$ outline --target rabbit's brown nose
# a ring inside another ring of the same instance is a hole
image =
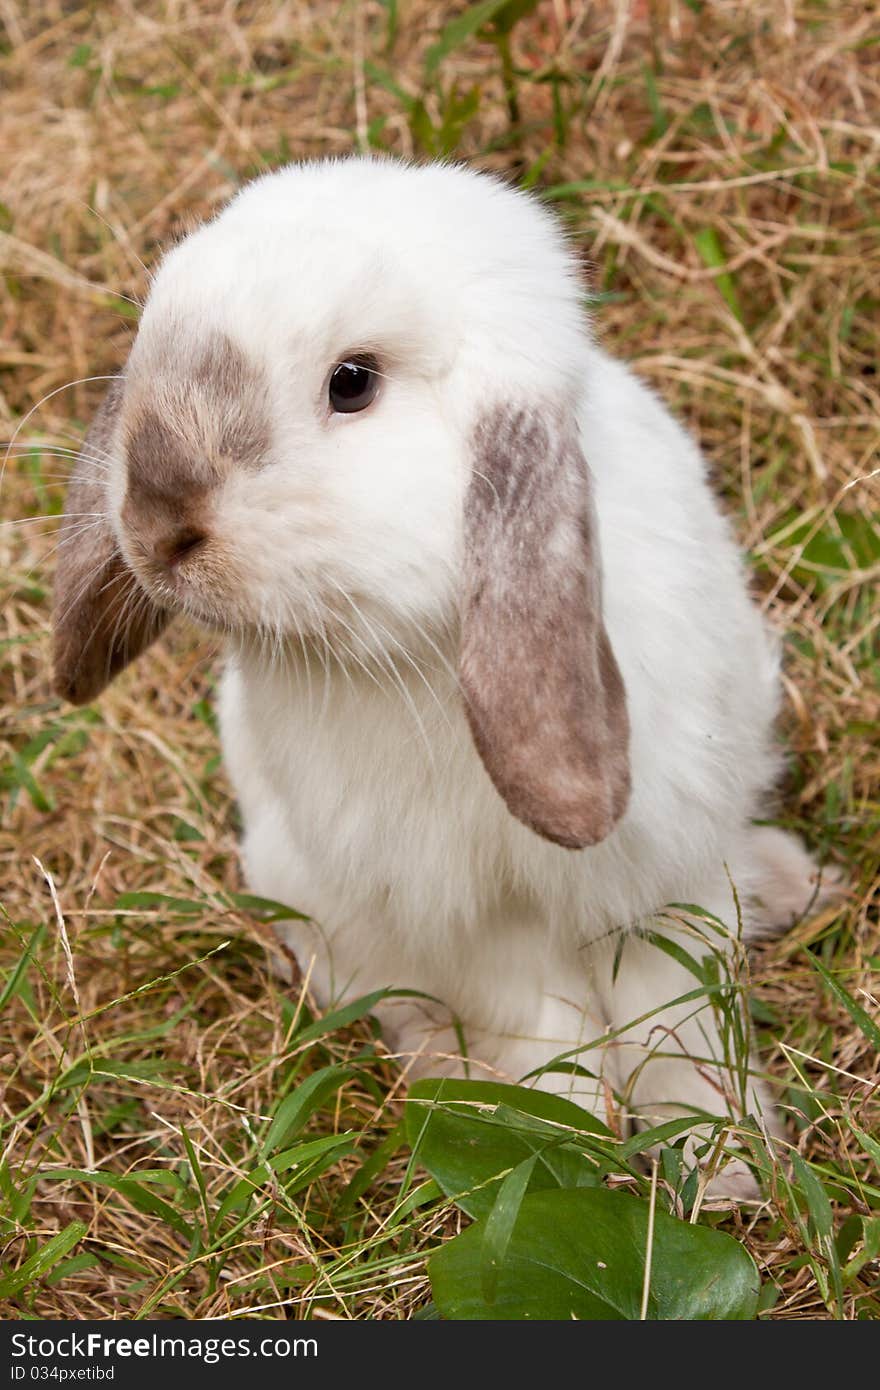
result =
[[[183,560],[192,556],[208,539],[204,532],[192,527],[183,527],[170,534],[157,539],[154,544],[155,557],[164,565],[173,568]]]

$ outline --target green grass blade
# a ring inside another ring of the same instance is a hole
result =
[[[78,1243],[86,1234],[88,1227],[83,1221],[73,1221],[59,1233],[55,1235],[17,1269],[0,1278],[0,1297],[11,1297],[19,1293],[29,1285],[42,1277]]]
[[[519,1164],[503,1179],[493,1207],[484,1225],[481,1258],[481,1280],[484,1298],[490,1306],[495,1300],[499,1273],[504,1261],[522,1201],[528,1187],[537,1158],[536,1154]]]
[[[0,1012],[7,1004],[17,993],[25,973],[30,962],[45,936],[46,927],[43,922],[36,927],[29,938],[24,950],[7,978],[0,995]]]
[[[425,61],[426,72],[430,77],[434,74],[442,61],[446,57],[470,38],[480,29],[510,4],[510,0],[481,0],[481,3],[472,4],[444,27],[439,38],[427,51]]]
[[[830,972],[820,960],[810,952],[805,951],[813,967],[848,1013],[875,1049],[880,1053],[880,1028],[839,981]]]
[[[294,1092],[283,1099],[278,1107],[261,1147],[261,1157],[265,1159],[273,1150],[294,1136],[328,1097],[336,1093],[356,1072],[351,1066],[333,1065],[322,1068],[308,1076]]]
[[[744,321],[733,275],[728,271],[720,269],[728,263],[716,229],[711,226],[702,229],[694,234],[694,243],[700,257],[708,268],[719,271],[715,278],[718,289],[731,311],[739,321]]]

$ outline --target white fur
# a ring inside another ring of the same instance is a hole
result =
[[[778,701],[777,647],[748,596],[741,559],[692,440],[647,387],[591,340],[574,260],[556,223],[536,201],[466,169],[355,159],[293,167],[260,179],[165,259],[153,287],[127,375],[147,391],[157,353],[180,361],[206,331],[223,331],[269,374],[274,434],[266,468],[231,475],[215,508],[215,527],[232,555],[227,582],[179,598],[195,614],[234,628],[220,704],[224,753],[245,822],[244,859],[251,888],[312,916],[286,933],[322,1004],[388,985],[425,991],[438,1005],[403,1001],[382,1010],[392,1046],[424,1072],[460,1066],[448,1009],[461,1021],[472,1059],[515,1079],[696,987],[691,975],[635,936],[626,943],[613,987],[610,968],[621,931],[645,925],[670,902],[699,903],[737,930],[731,877],[743,901],[772,890],[772,848],[750,824],[778,771],[772,731]],[[605,622],[626,686],[631,727],[632,795],[627,813],[604,843],[577,853],[547,843],[510,816],[474,751],[455,682],[457,599],[470,430],[481,404],[547,400],[570,401],[593,478],[603,561]],[[638,1071],[629,1102],[649,1116],[668,1103],[737,1114],[743,1100],[720,1096],[718,1074],[687,1059],[721,1053],[710,1010],[692,1002],[630,1031],[612,1048],[584,1052],[580,1062],[621,1088],[651,1050],[668,1054]],[[388,372],[378,401],[362,415],[329,415],[325,389],[332,365],[359,348],[376,350]],[[540,1081],[601,1109],[602,1090],[585,1079],[550,1073]]]

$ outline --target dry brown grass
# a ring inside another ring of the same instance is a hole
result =
[[[494,46],[470,39],[427,81],[424,54],[460,5],[401,0],[395,34],[391,6],[377,3],[104,3],[3,0],[2,113],[0,436],[19,431],[0,494],[10,521],[58,510],[67,458],[103,389],[124,358],[150,266],[182,228],[221,205],[247,176],[283,161],[377,144],[417,158],[441,146],[458,96],[478,88],[479,103],[453,143],[456,154],[546,188],[580,240],[600,293],[599,330],[612,349],[632,359],[686,419],[707,450],[754,561],[755,583],[772,618],[788,631],[785,723],[792,765],[780,815],[851,876],[846,912],[818,919],[756,960],[759,996],[772,1015],[764,1053],[802,1111],[797,1144],[826,1177],[837,1218],[876,1212],[879,1180],[849,1123],[877,1135],[878,1058],[863,1030],[823,987],[802,948],[807,944],[875,1018],[880,844],[878,435],[880,25],[874,7],[853,3],[544,0],[513,34],[519,126],[514,130]],[[215,647],[193,633],[165,642],[86,713],[64,711],[48,691],[49,523],[0,528],[0,581],[3,585],[0,900],[9,916],[0,965],[11,969],[34,926],[47,925],[22,989],[0,1016],[2,1194],[0,1272],[21,1266],[32,1242],[83,1218],[87,1261],[32,1283],[6,1306],[41,1316],[227,1316],[263,1306],[267,1315],[405,1317],[428,1296],[422,1252],[454,1218],[420,1206],[389,1224],[406,1170],[398,1155],[343,1221],[336,1206],[358,1156],[340,1159],[293,1208],[268,1196],[263,1215],[229,1240],[222,1273],[190,1249],[185,1234],[123,1193],[44,1175],[62,1164],[111,1172],[183,1171],[182,1124],[204,1166],[208,1204],[241,1162],[242,1123],[267,1112],[291,1068],[290,1035],[299,1001],[271,982],[262,928],[222,904],[237,882],[234,816],[208,712]],[[877,1316],[868,1263],[837,1300],[823,1286],[822,1256],[800,1263],[805,1238],[782,1194],[742,1233],[780,1292],[772,1317]],[[323,1131],[355,1129],[367,1151],[398,1119],[394,1076],[364,1025],[317,1048],[325,1066],[365,1049],[375,1054],[321,1114]],[[200,905],[189,915],[118,903],[123,893],[156,890]],[[42,873],[37,858],[56,884],[72,962]],[[59,1075],[91,1056],[89,1087]],[[29,1203],[13,1201],[33,1174],[38,1177]]]

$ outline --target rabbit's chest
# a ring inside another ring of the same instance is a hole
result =
[[[503,852],[505,808],[492,806],[495,795],[471,746],[455,730],[431,728],[429,747],[409,721],[386,711],[386,720],[365,717],[358,736],[352,736],[349,726],[319,730],[290,749],[287,786],[292,789],[290,814],[297,841],[304,845],[342,911],[357,903],[404,923],[433,918],[465,923],[485,914],[485,898]]]
[[[456,699],[410,686],[406,699],[368,685],[329,691],[322,705],[321,692],[274,691],[265,680],[251,683],[234,668],[225,676],[220,710],[225,759],[239,800],[247,839],[258,822],[272,824],[272,836],[289,845],[291,857],[303,863],[311,900],[300,905],[326,919],[359,913],[381,918],[390,926],[421,921],[455,923],[465,933],[484,921],[509,874],[512,835],[543,851],[541,843],[512,820],[481,766]]]

